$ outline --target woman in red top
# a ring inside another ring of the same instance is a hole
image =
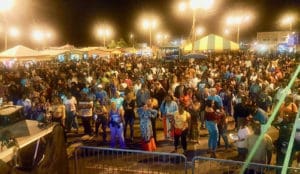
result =
[[[211,157],[214,158],[216,158],[216,150],[218,141],[219,131],[218,133],[217,122],[218,119],[215,113],[214,105],[214,101],[210,100],[207,100],[206,102],[205,113],[204,118],[205,116],[206,127],[209,133],[208,146],[208,153],[211,153]]]

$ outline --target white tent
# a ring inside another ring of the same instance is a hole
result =
[[[0,53],[0,58],[31,58],[40,56],[39,52],[35,50],[31,49],[21,45],[19,45],[4,51]]]

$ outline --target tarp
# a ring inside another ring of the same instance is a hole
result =
[[[40,55],[49,56],[55,56],[66,53],[67,52],[69,51],[65,50],[60,50],[49,49],[45,50],[39,51]]]
[[[0,58],[14,58],[31,57],[38,57],[40,55],[38,51],[31,49],[21,45],[18,45],[14,47],[4,51],[0,53]]]
[[[215,51],[232,50],[239,50],[239,45],[236,43],[232,41],[225,39],[222,37],[217,35],[211,34],[210,34],[194,42],[194,51],[200,51],[211,50]],[[184,51],[192,51],[192,44],[190,43],[184,46]]]

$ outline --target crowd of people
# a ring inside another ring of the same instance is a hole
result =
[[[237,135],[236,143],[240,160],[244,160],[267,121],[275,105],[286,92],[288,95],[280,109],[274,125],[282,132],[276,144],[278,161],[278,165],[282,165],[280,155],[284,155],[283,145],[289,140],[286,125],[292,126],[300,104],[299,77],[291,89],[285,89],[299,62],[287,56],[280,56],[272,58],[266,58],[254,54],[236,53],[234,54],[220,54],[212,55],[207,59],[176,60],[168,62],[162,60],[131,57],[113,57],[109,59],[92,59],[75,62],[37,62],[31,65],[17,64],[11,68],[1,67],[0,95],[4,101],[11,101],[15,104],[24,106],[24,113],[26,118],[42,121],[53,121],[61,123],[67,132],[73,131],[78,132],[81,124],[84,129],[84,134],[98,136],[101,124],[103,142],[107,141],[107,128],[110,128],[110,147],[117,147],[116,141],[117,137],[121,148],[126,148],[127,127],[129,126],[129,140],[133,141],[134,135],[134,120],[139,119],[143,148],[147,150],[155,150],[157,145],[156,120],[160,118],[163,122],[165,140],[174,140],[174,151],[177,152],[180,138],[182,147],[185,153],[187,149],[187,138],[192,142],[198,142],[201,129],[207,129],[209,133],[208,144],[208,153],[213,157],[217,157],[216,151],[222,137],[226,148],[230,148],[227,132],[228,126],[228,118],[234,118]],[[270,158],[270,151],[272,151],[274,141],[269,136],[265,136],[265,147],[254,162],[267,163],[264,153]],[[81,119],[80,125],[77,120]]]

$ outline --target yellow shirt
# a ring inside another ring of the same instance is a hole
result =
[[[176,113],[175,111],[174,118],[175,123],[174,127],[179,129],[183,129],[182,130],[187,128],[188,126],[188,119],[190,116],[190,114],[189,113],[185,111],[181,114],[180,114],[178,110]]]

